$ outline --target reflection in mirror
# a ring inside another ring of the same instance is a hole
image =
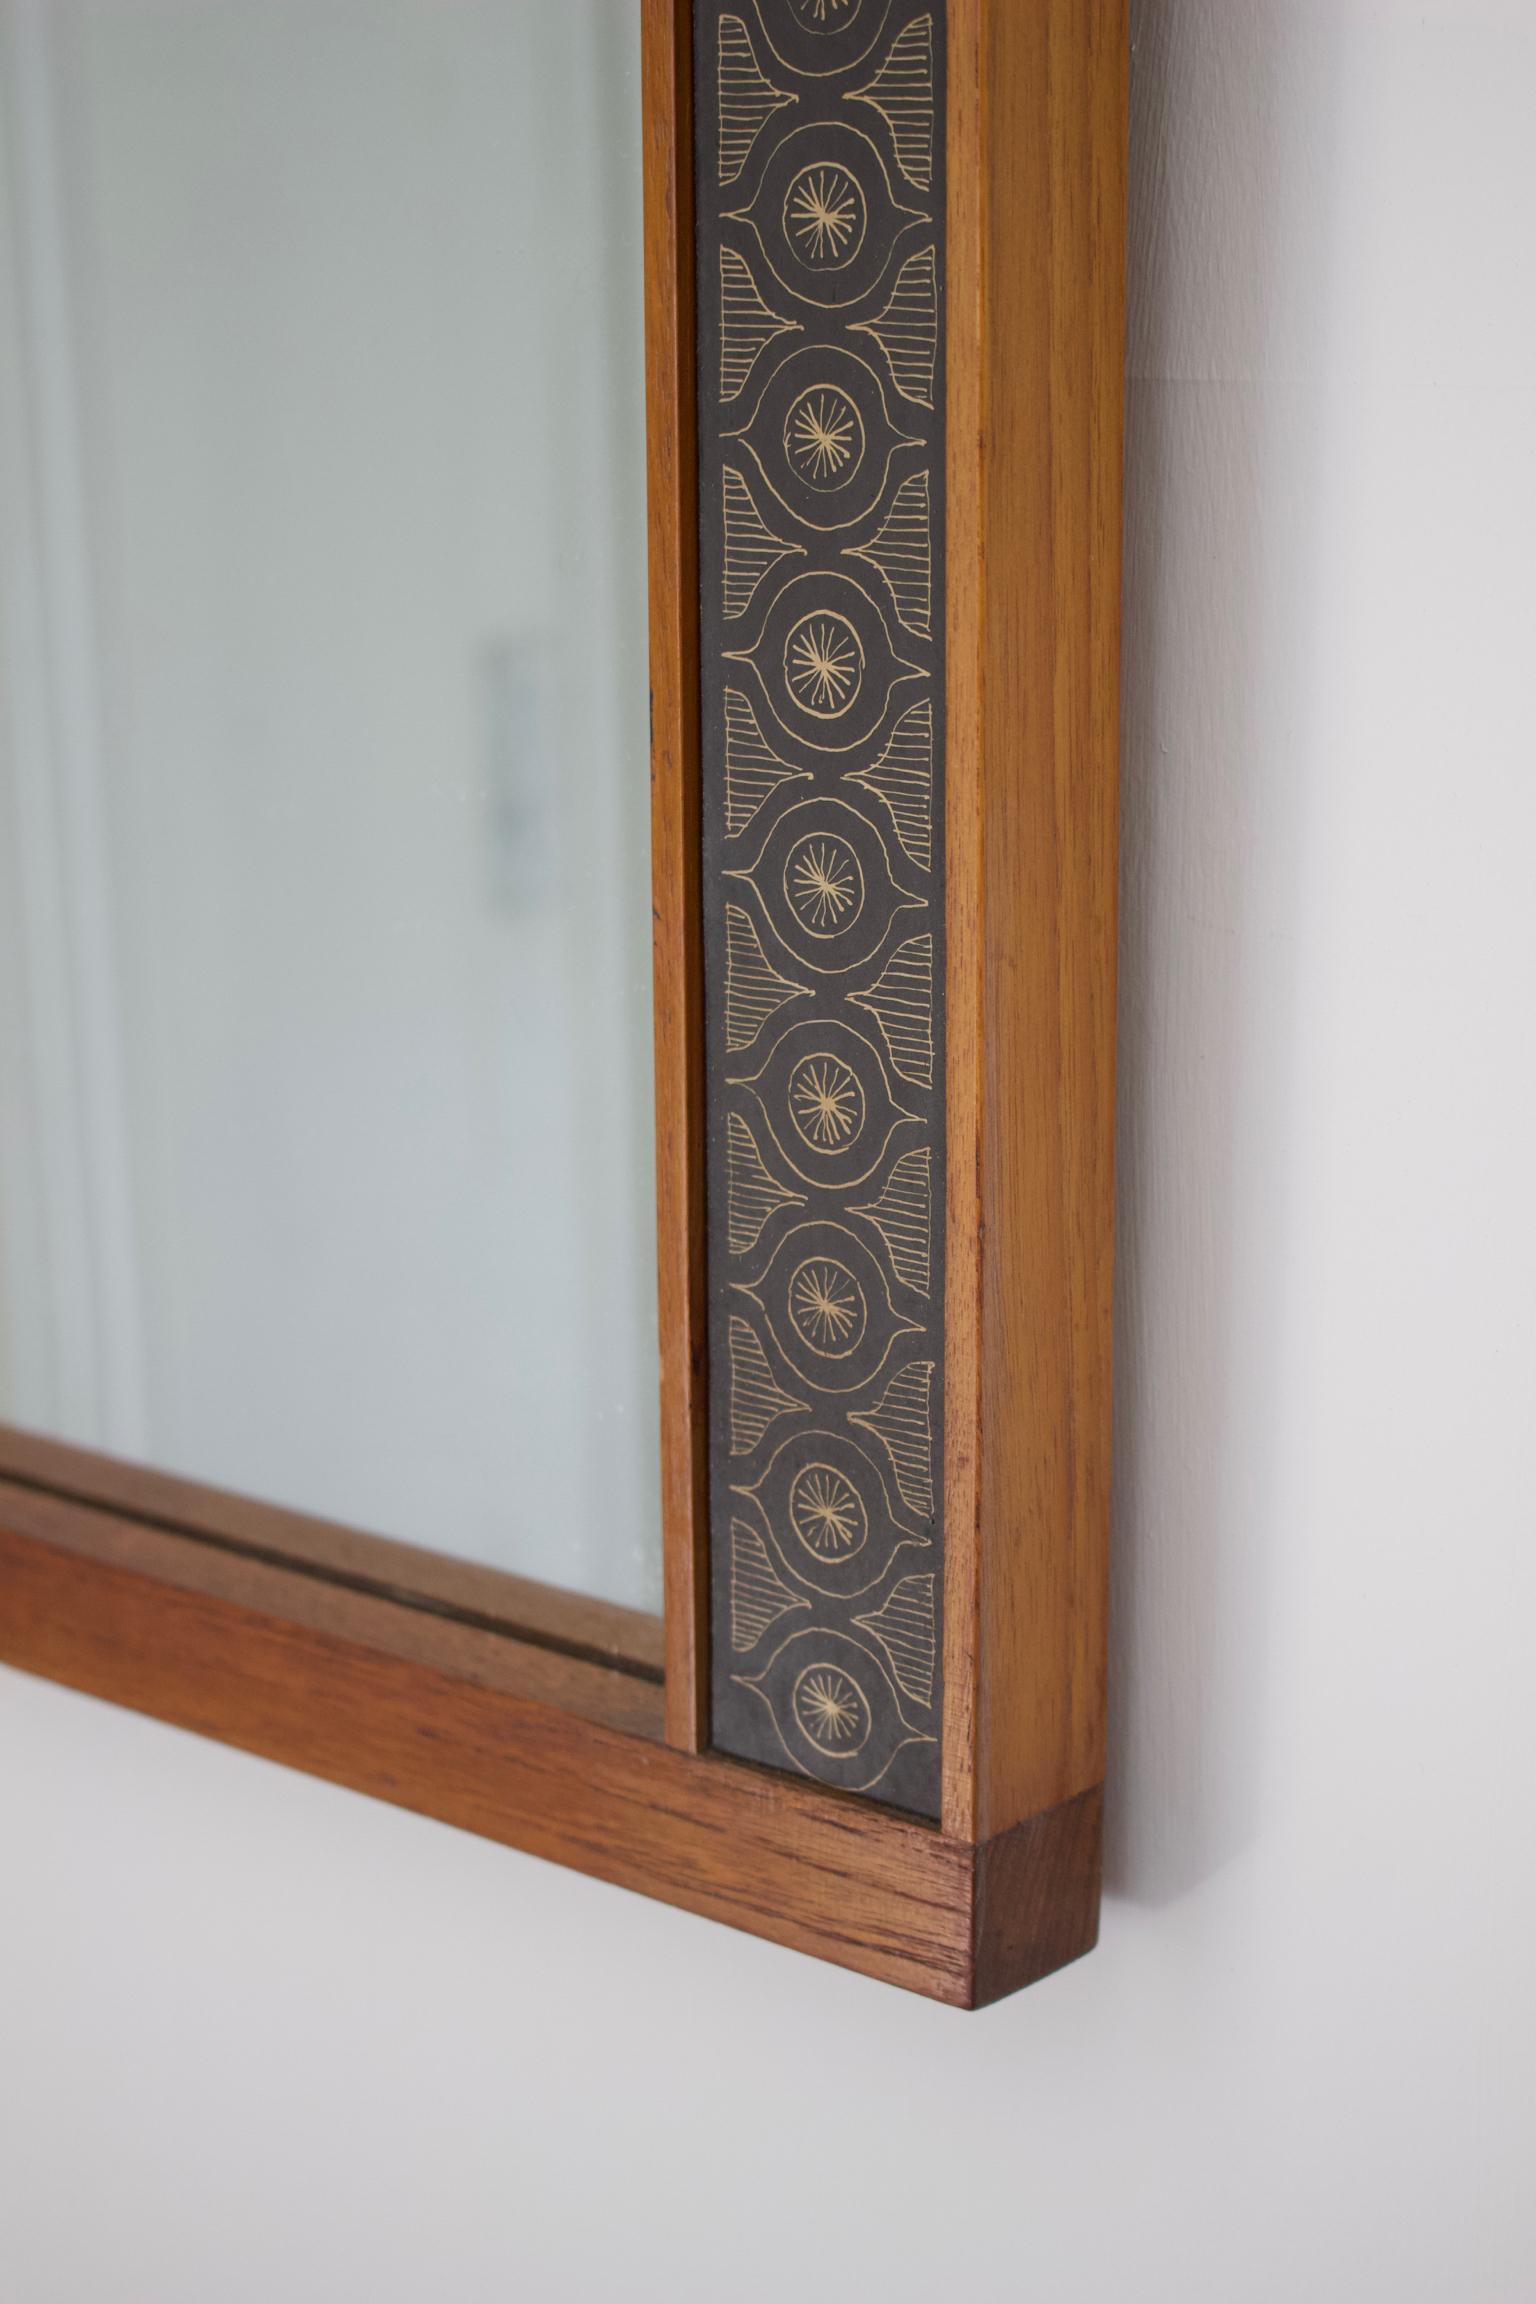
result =
[[[629,0],[0,0],[0,1414],[36,1429],[459,1555],[646,1607],[660,1599],[651,1073],[638,14]]]

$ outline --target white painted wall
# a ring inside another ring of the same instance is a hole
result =
[[[274,2304],[822,2298],[1128,2304],[1519,2304],[1536,2292],[1532,1789],[1536,1326],[1531,538],[1536,533],[1535,16],[1523,0],[1322,0],[1315,6],[1148,0],[1137,13],[1126,694],[1121,1293],[1112,1891],[1097,1955],[1012,2003],[968,2020],[16,1677],[0,1678],[0,2292],[10,2304]]]

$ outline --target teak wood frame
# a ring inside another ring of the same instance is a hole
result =
[[[704,1190],[690,56],[688,0],[642,0],[665,1629],[649,1619],[16,1433],[0,1431],[0,1660],[751,1931],[965,2007],[999,1998],[1092,1947],[1099,1902],[1100,1802],[1105,1743],[1127,0],[948,0],[948,999],[944,1803],[940,1828],[707,1751]]]

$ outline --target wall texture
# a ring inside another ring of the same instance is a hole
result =
[[[1536,199],[1536,21],[1524,0],[1323,0],[1313,6],[1149,0],[1136,13],[1127,597],[1120,1359],[1112,1893],[1097,1955],[1014,2002],[969,2021],[16,1677],[0,1675],[0,2292],[10,2304],[227,2304],[604,2299],[1039,2298],[1053,2304],[1512,2304],[1535,2291],[1530,1624],[1536,1584],[1536,1273],[1530,537],[1536,532],[1536,294],[1527,241]]]

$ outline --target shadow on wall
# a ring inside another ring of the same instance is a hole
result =
[[[1150,1903],[1176,1897],[1231,1859],[1262,1829],[1270,1567],[1286,1535],[1272,1498],[1285,1409],[1281,1385],[1293,1120],[1294,976],[1313,702],[1311,592],[1327,288],[1332,131],[1340,42],[1336,16],[1306,0],[1133,0],[1119,1022],[1117,1376],[1107,1889]]]

